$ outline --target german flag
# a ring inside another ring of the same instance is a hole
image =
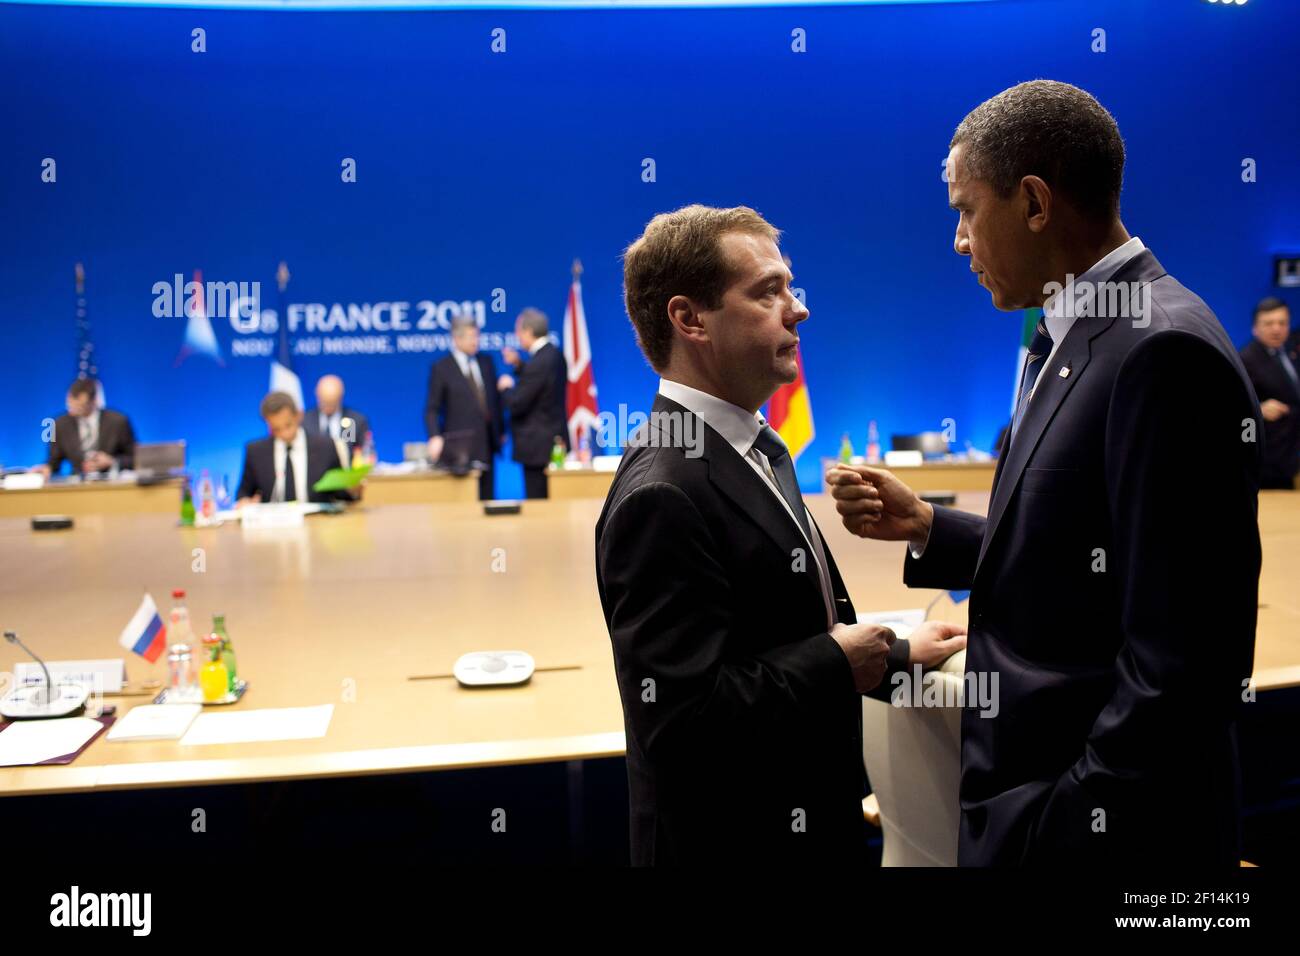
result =
[[[792,460],[796,459],[812,440],[815,434],[808,392],[805,379],[800,348],[796,348],[798,372],[795,381],[781,387],[771,398],[767,418],[769,423],[778,433],[789,449]]]

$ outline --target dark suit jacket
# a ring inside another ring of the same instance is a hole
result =
[[[99,432],[95,448],[117,459],[120,468],[132,468],[135,438],[129,419],[122,413],[109,409],[102,409],[100,413]],[[50,447],[48,465],[52,474],[57,473],[65,460],[70,462],[73,474],[81,474],[84,459],[77,420],[72,415],[64,414],[55,419],[54,440]]]
[[[970,707],[962,714],[961,865],[1237,865],[1239,805],[1235,723],[1253,661],[1260,552],[1256,510],[1259,443],[1247,440],[1259,419],[1258,403],[1235,350],[1211,310],[1145,251],[1124,265],[1113,280],[1151,283],[1150,326],[1136,329],[1132,318],[1078,318],[1048,366],[1009,449],[1000,459],[987,519],[939,507],[922,559],[905,558],[905,582],[912,587],[971,589],[967,683],[983,674],[996,692],[998,715],[986,718]]]
[[[560,436],[567,448],[568,442],[566,410],[567,366],[562,352],[553,343],[549,342],[517,368],[515,387],[505,394],[506,407],[510,410],[514,460],[526,466],[544,466],[549,462],[556,436]]]
[[[236,498],[250,497],[256,492],[260,492],[262,502],[269,502],[274,492],[275,482],[274,457],[274,439],[270,436],[247,443],[243,471]],[[347,492],[317,493],[311,488],[329,469],[341,467],[336,446],[331,437],[307,435],[307,484],[303,485],[303,476],[295,474],[295,485],[300,490],[307,489],[307,501],[320,502],[334,500],[351,500]]]
[[[355,425],[351,441],[346,441],[349,461],[344,465],[350,465],[352,455],[355,449],[364,445],[366,435],[370,428],[368,419],[365,415],[354,409],[344,407],[340,409],[341,417],[353,419]],[[323,434],[327,437],[331,437],[328,432],[322,433],[320,426],[320,409],[314,407],[305,412],[302,425],[310,436],[318,436]]]
[[[632,862],[637,865],[700,862],[858,861],[863,853],[861,704],[847,658],[829,634],[817,570],[802,533],[764,482],[722,436],[701,423],[702,455],[691,458],[652,415],[651,422],[633,437],[615,477],[596,528],[597,583],[613,649],[625,720],[630,798]],[[853,623],[857,616],[832,558],[828,565],[840,622]],[[692,414],[661,395],[654,402],[654,413]],[[891,653],[892,673],[907,662],[907,642],[899,640]],[[797,549],[807,557],[802,569],[793,571]],[[882,695],[892,689],[888,674],[879,687]],[[800,810],[805,832],[795,832]]]
[[[1261,486],[1292,488],[1297,473],[1300,469],[1300,394],[1276,356],[1272,356],[1258,340],[1253,340],[1240,351],[1241,358],[1260,401],[1275,399],[1288,405],[1292,412],[1275,422],[1264,422],[1263,460],[1261,470]],[[1300,374],[1300,346],[1293,338],[1282,347]]]
[[[452,433],[467,433],[472,436],[469,445],[470,458],[490,466],[496,453],[500,450],[505,430],[501,400],[496,385],[498,376],[492,356],[480,351],[474,358],[478,364],[484,388],[487,415],[479,406],[469,379],[462,373],[454,355],[448,354],[432,365],[429,379],[425,415],[426,430],[430,437]]]

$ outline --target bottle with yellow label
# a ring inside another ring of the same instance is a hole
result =
[[[230,690],[230,680],[228,670],[222,658],[222,637],[214,633],[203,638],[203,643],[209,659],[199,671],[199,682],[204,702],[214,702],[225,698]]]

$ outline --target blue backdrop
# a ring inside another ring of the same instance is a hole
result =
[[[201,269],[205,280],[261,283],[263,309],[277,310],[274,272],[283,259],[293,272],[287,301],[326,308],[408,302],[411,335],[466,303],[484,303],[489,342],[498,345],[523,305],[540,306],[559,326],[573,258],[580,258],[601,409],[648,409],[657,380],[638,352],[622,307],[620,253],[653,214],[691,202],[752,205],[779,227],[813,317],[801,332],[817,440],[798,465],[805,489],[817,488],[817,457],[834,454],[845,431],[860,451],[871,418],[883,435],[956,425],[956,445],[989,448],[1010,407],[1020,316],[997,313],[951,246],[955,220],[939,173],[953,126],[980,100],[1023,79],[1048,76],[1085,86],[1115,113],[1129,147],[1123,218],[1171,270],[1213,307],[1238,343],[1247,340],[1252,302],[1270,292],[1272,254],[1300,249],[1300,113],[1294,102],[1298,13],[1294,0],[1257,0],[1231,9],[1197,0],[1000,0],[978,3],[676,10],[270,11],[0,5],[0,408],[0,462],[23,465],[44,459],[40,421],[58,412],[75,367],[73,263],[84,262],[98,363],[110,405],[130,413],[141,440],[189,439],[194,464],[234,477],[243,441],[263,433],[256,406],[267,386],[269,357],[251,352],[270,337],[212,320],[221,362],[200,353],[178,362],[187,320],[154,316],[154,284]],[[310,339],[366,339],[366,333],[321,335],[299,326],[295,366],[307,386],[327,370],[346,378],[349,402],[370,414],[382,458],[399,459],[401,441],[423,438],[422,410],[428,367],[443,344],[384,333],[392,354],[310,355]],[[1242,182],[1242,160],[1256,160],[1258,182]],[[791,51],[794,29],[806,30],[807,53]],[[341,181],[343,159],[356,160],[356,183]],[[498,491],[518,493],[518,474],[505,473]],[[192,52],[194,28],[206,30],[206,53]],[[642,182],[643,159],[656,161],[656,182]],[[505,29],[506,52],[493,53],[493,29]],[[41,181],[46,158],[55,159],[56,182]],[[1093,52],[1095,28],[1105,29],[1106,52]],[[504,290],[506,312],[491,311],[496,290]]]

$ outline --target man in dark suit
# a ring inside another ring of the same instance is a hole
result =
[[[94,379],[79,378],[69,387],[66,397],[67,414],[59,416],[55,421],[47,462],[34,468],[48,477],[59,472],[64,461],[68,461],[74,474],[83,475],[107,471],[114,467],[129,469],[133,463],[135,438],[129,419],[122,413],[109,409],[100,409],[97,404],[98,386]]]
[[[310,436],[300,427],[303,416],[293,397],[283,392],[271,392],[262,400],[260,412],[267,424],[270,436],[247,443],[242,476],[236,496],[240,505],[259,502],[320,502],[332,500],[351,500],[356,495],[346,491],[317,493],[313,487],[328,470],[342,466],[337,446],[332,438],[322,435]]]
[[[1236,351],[1206,303],[1175,280],[1118,218],[1124,149],[1114,118],[1088,93],[1066,84],[1038,80],[1006,90],[970,113],[953,136],[947,172],[950,203],[959,215],[954,244],[1002,311],[1042,306],[1046,316],[1029,348],[1007,451],[999,459],[987,518],[923,502],[887,471],[836,467],[829,479],[846,527],[862,537],[910,541],[903,580],[913,587],[971,589],[967,684],[985,682],[1001,700],[996,716],[963,711],[959,859],[961,865],[1237,866],[1239,788],[1235,724],[1252,670],[1260,562],[1257,503],[1259,407]]]
[[[316,406],[307,410],[303,418],[303,426],[309,436],[325,435],[343,444],[345,452],[345,466],[350,465],[354,452],[365,444],[370,428],[367,416],[343,404],[344,384],[340,377],[331,374],[320,377],[315,388]]]
[[[521,346],[531,357],[524,363],[514,348],[503,349],[503,360],[515,370],[515,377],[503,376],[504,399],[511,416],[510,427],[513,440],[513,458],[523,466],[526,498],[546,498],[548,494],[547,468],[557,438],[567,450],[568,444],[566,410],[567,368],[563,353],[548,339],[548,321],[545,314],[535,308],[526,308],[518,315],[515,332]]]
[[[452,347],[448,354],[432,365],[429,379],[425,415],[430,460],[442,460],[448,438],[455,444],[456,456],[465,460],[448,462],[454,466],[476,463],[480,466],[479,500],[494,499],[494,458],[504,443],[504,422],[499,387],[500,383],[492,357],[479,351],[480,330],[473,316],[459,316],[452,322]]]
[[[1263,418],[1263,458],[1261,470],[1261,488],[1294,490],[1296,476],[1300,468],[1300,342],[1290,337],[1289,307],[1279,299],[1270,297],[1263,300],[1256,306],[1252,331],[1255,338],[1241,350],[1241,358],[1260,401]]]
[[[930,667],[965,645],[959,628],[930,623],[899,642],[887,628],[859,623],[829,549],[801,499],[788,449],[757,411],[781,385],[797,377],[797,325],[808,317],[777,247],[778,232],[747,206],[724,210],[692,206],[654,218],[625,255],[626,303],[643,352],[662,377],[649,424],[631,437],[596,527],[597,583],[612,644],[625,721],[633,864],[861,862],[864,852],[861,693],[894,689],[883,677],[912,663]]]

